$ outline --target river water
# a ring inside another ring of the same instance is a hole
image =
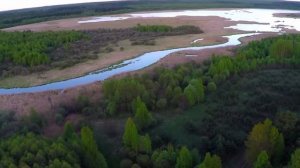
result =
[[[81,85],[92,83],[96,81],[100,81],[121,73],[134,71],[137,70],[142,69],[153,64],[157,62],[164,57],[172,53],[185,50],[199,50],[215,48],[222,47],[231,46],[235,46],[241,44],[239,38],[250,36],[258,34],[259,33],[249,33],[245,34],[240,34],[236,35],[224,36],[224,37],[229,39],[226,43],[214,45],[198,47],[193,47],[179,48],[159,51],[149,52],[132,59],[126,60],[120,63],[101,70],[90,73],[84,76],[63,81],[50,83],[44,85],[22,88],[0,89],[0,94],[4,95],[5,94],[30,93],[33,92],[40,92],[45,91],[65,89]]]
[[[252,33],[223,36],[229,40],[225,43],[207,46],[195,47],[191,47],[171,49],[146,53],[136,57],[137,58],[130,59],[104,69],[99,70],[80,77],[38,86],[23,88],[0,89],[0,94],[4,95],[11,94],[27,93],[66,89],[81,85],[92,83],[96,81],[101,81],[118,74],[142,69],[151,65],[157,62],[164,57],[172,53],[185,50],[200,50],[207,49],[230,46],[235,46],[241,44],[239,38],[260,34],[252,32],[275,32],[282,33],[286,29],[295,29],[300,31],[300,18],[291,18],[275,17],[274,13],[297,13],[297,11],[285,10],[250,9],[239,9],[237,10],[186,10],[182,11],[160,12],[137,13],[127,14],[123,16],[115,16],[95,17],[89,20],[81,21],[79,22],[82,24],[94,22],[105,22],[130,19],[141,17],[143,18],[152,17],[165,17],[188,16],[218,16],[234,21],[248,21],[248,23],[238,24],[228,27],[240,30],[251,31]]]

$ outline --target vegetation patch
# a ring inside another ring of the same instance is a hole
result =
[[[213,168],[230,167],[266,167],[273,166],[283,167],[287,166],[299,167],[300,108],[299,104],[300,86],[300,56],[298,48],[300,40],[299,35],[285,35],[254,42],[238,50],[235,57],[224,56],[220,57],[215,57],[201,64],[192,63],[180,65],[171,69],[160,67],[152,73],[108,80],[103,83],[103,99],[96,103],[90,102],[88,97],[81,95],[76,104],[62,107],[55,119],[57,123],[61,125],[68,114],[79,113],[87,119],[74,127],[66,122],[64,134],[54,142],[61,143],[70,149],[75,150],[77,155],[80,159],[79,163],[81,167],[91,168],[102,167],[131,167],[178,168],[209,167]],[[31,114],[19,120],[15,119],[13,115],[5,115],[1,127],[8,128],[15,128],[9,123],[24,122],[24,128],[19,131],[41,133],[41,129],[46,125],[42,117],[33,111]],[[16,156],[10,156],[15,153],[15,148],[9,147],[0,153],[11,158],[7,161],[5,157],[0,157],[0,165],[15,164],[20,163]],[[111,119],[114,123],[102,128],[94,126],[100,118],[99,126]],[[107,151],[102,149],[106,142],[110,142],[111,149]],[[93,132],[86,125],[93,127],[98,141],[94,140]],[[29,159],[24,161],[29,166],[36,162]],[[13,132],[9,129],[2,129],[7,131],[4,135],[9,136]],[[125,125],[121,130],[115,131],[120,123]],[[27,144],[25,149],[31,148],[31,144]],[[22,132],[15,132],[18,138]],[[75,130],[81,130],[79,135]],[[99,151],[105,151],[104,155]]]
[[[171,32],[138,32],[135,28],[119,29],[102,29],[90,31],[72,31],[50,32],[0,32],[1,39],[0,42],[0,75],[3,77],[18,75],[25,75],[32,72],[39,72],[51,69],[52,68],[65,68],[86,60],[98,58],[103,53],[109,53],[115,50],[124,50],[124,48],[119,46],[118,42],[129,39],[133,45],[155,45],[155,39],[164,36],[172,36],[197,33],[203,33],[198,27],[190,26],[182,26],[182,28],[170,31]]]

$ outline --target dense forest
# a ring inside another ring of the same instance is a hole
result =
[[[83,34],[79,32],[71,31],[62,31],[60,32],[0,32],[0,63],[3,64],[10,62],[14,64],[21,65],[32,66],[49,63],[49,59],[46,53],[53,48],[63,45],[67,45],[73,42],[82,38]]]
[[[117,45],[119,41],[126,40],[130,40],[132,45],[155,45],[155,39],[159,37],[168,36],[172,36],[188,34],[195,34],[204,33],[198,27],[186,25],[175,27],[160,25],[138,25],[134,27],[123,29],[104,29],[80,31],[34,32],[27,31],[25,32],[4,32],[0,31],[0,77],[8,77],[16,75],[25,75],[34,72],[39,72],[51,69],[52,68],[64,68],[75,65],[77,63],[82,62],[88,59],[93,59],[97,58],[103,54],[111,52],[115,50],[125,50],[126,48]],[[156,29],[162,27],[167,27],[169,31],[153,31],[149,30],[145,31],[140,30],[143,27],[151,27],[151,29]]]
[[[192,9],[215,8],[272,8],[291,9],[300,10],[300,5],[296,2],[265,0],[261,1],[253,0],[249,1],[233,0],[216,0],[212,1],[204,0],[178,0],[170,2],[169,0],[141,0],[139,1],[132,1],[110,2],[104,2],[81,4],[66,5],[50,7],[46,7],[30,9],[17,10],[4,12],[0,12],[0,28],[5,28],[20,25],[28,24],[57,19],[78,17],[85,16],[91,16],[100,15],[121,13],[130,12],[151,10]]]
[[[151,73],[106,80],[103,85],[103,97],[97,102],[92,102],[84,95],[79,96],[76,105],[63,105],[55,112],[55,121],[57,125],[65,126],[63,134],[56,138],[49,138],[43,137],[43,128],[47,127],[47,118],[33,109],[30,115],[18,118],[11,112],[0,112],[0,134],[2,138],[0,142],[0,167],[74,167],[95,168],[106,167],[136,168],[140,167],[169,168],[185,168],[256,167],[254,168],[283,167],[300,168],[300,73],[300,35],[284,35],[253,42],[237,50],[234,57],[224,56],[215,56],[202,64],[190,63],[177,66],[173,68],[158,67]],[[86,119],[79,123],[64,122],[69,114],[80,114]],[[102,122],[106,120],[115,121],[103,128],[98,125],[98,119]],[[118,125],[123,125],[117,130]]]

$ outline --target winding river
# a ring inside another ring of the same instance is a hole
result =
[[[55,82],[43,85],[24,88],[0,89],[0,94],[4,95],[11,94],[27,93],[47,91],[54,90],[58,90],[65,89],[81,85],[92,83],[98,81],[104,80],[115,75],[120,74],[125,72],[129,72],[142,69],[153,64],[157,62],[164,57],[172,53],[185,50],[199,50],[215,48],[221,47],[234,46],[241,44],[242,43],[238,40],[243,37],[250,36],[258,34],[259,33],[250,33],[246,34],[242,34],[226,36],[223,37],[228,38],[228,40],[226,43],[208,46],[194,47],[179,48],[159,51],[149,52],[132,59],[126,60],[120,63],[98,71],[92,72],[84,76],[63,81]]]
[[[226,9],[227,10],[189,10],[179,11],[138,13],[126,14],[118,16],[114,16],[94,17],[89,20],[78,21],[80,24],[100,22],[104,22],[122,20],[131,19],[140,17],[144,18],[151,17],[166,17],[189,16],[218,16],[234,21],[244,21],[247,23],[237,24],[226,28],[233,28],[235,29],[253,32],[273,32],[284,33],[286,29],[294,29],[300,32],[300,18],[277,17],[273,14],[278,13],[297,13],[300,11],[282,10],[252,9],[234,9],[230,10]],[[132,59],[126,60],[120,63],[85,75],[77,78],[70,79],[63,81],[55,82],[43,85],[24,88],[20,88],[0,89],[0,94],[2,95],[26,93],[41,92],[43,91],[60,90],[66,89],[81,85],[92,83],[96,81],[101,81],[118,74],[142,69],[155,63],[161,59],[172,53],[185,50],[199,50],[217,48],[219,47],[236,46],[242,43],[239,40],[240,38],[259,34],[260,33],[248,33],[246,34],[240,34],[227,36],[223,36],[229,40],[225,43],[207,46],[178,48],[151,52],[143,54]]]

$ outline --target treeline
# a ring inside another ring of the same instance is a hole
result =
[[[137,31],[142,32],[168,32],[172,31],[172,26],[162,25],[144,25],[138,24],[135,28]]]
[[[7,64],[12,63],[17,65],[34,66],[49,63],[50,59],[47,54],[52,50],[62,45],[67,45],[82,38],[83,34],[79,32],[73,31],[49,32],[4,32],[0,31],[0,64]]]
[[[204,33],[198,27],[189,25],[186,25],[175,27],[170,26],[166,25],[144,25],[138,24],[135,28],[137,31],[142,32],[169,32],[185,34],[188,32],[190,34],[195,33]]]

